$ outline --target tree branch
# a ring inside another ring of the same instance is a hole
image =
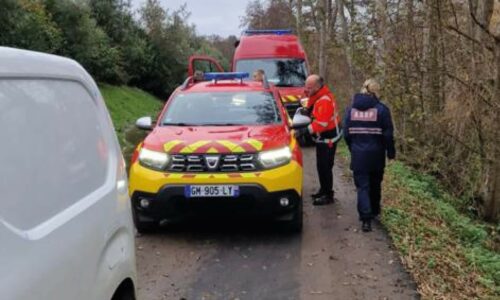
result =
[[[333,13],[331,13],[330,25],[330,33],[335,32],[335,26],[337,18],[339,8],[337,4],[336,3]],[[327,0],[330,1],[332,0]]]
[[[492,160],[488,158],[483,156],[483,154],[479,151],[473,148],[464,142],[454,135],[450,133],[446,130],[443,130],[442,132],[460,144],[468,150],[473,153],[477,154],[483,159],[491,163],[493,162]]]
[[[486,25],[481,23],[477,18],[474,12],[473,6],[471,0],[469,0],[469,8],[470,14],[474,22],[475,23],[488,35],[494,39],[497,43],[500,43],[500,37],[498,37],[491,32],[486,26]]]
[[[462,36],[478,45],[485,47],[488,50],[493,52],[494,51],[493,47],[492,47],[488,45],[482,45],[484,44],[469,35],[454,27],[450,25],[445,25],[444,28],[452,31]]]
[[[309,4],[311,11],[311,15],[315,26],[317,31],[321,30],[320,29],[320,26],[317,19],[316,10],[317,9],[311,0],[310,0],[305,3]]]
[[[475,87],[474,86],[470,84],[456,76],[450,73],[446,72],[445,71],[444,75],[452,79],[453,79],[464,86],[465,87],[469,89],[473,89]],[[500,111],[500,107],[497,106],[492,103],[487,99],[483,96],[479,94],[476,95],[487,105],[491,108],[495,109]],[[478,88],[482,89],[482,87],[478,86]]]

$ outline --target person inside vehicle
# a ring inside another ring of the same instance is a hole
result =
[[[258,81],[263,82],[264,80],[265,73],[264,70],[260,69],[256,70],[253,74],[253,79],[254,81]]]
[[[193,81],[196,82],[200,82],[204,80],[204,73],[202,71],[198,70],[197,69],[194,73],[193,77]]]

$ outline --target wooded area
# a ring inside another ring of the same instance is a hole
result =
[[[340,102],[345,106],[366,78],[375,76],[383,85],[383,101],[391,107],[395,123],[400,157],[413,166],[438,178],[448,189],[463,200],[457,206],[470,213],[476,214],[489,221],[498,221],[500,213],[500,1],[488,0],[402,0],[277,0],[263,1],[255,0],[248,5],[246,15],[242,20],[242,26],[256,29],[273,28],[294,28],[307,49],[313,70],[326,78],[332,85]]]
[[[165,99],[175,87],[185,79],[187,58],[192,54],[201,53],[217,57],[227,67],[228,61],[212,44],[208,38],[197,36],[193,25],[187,22],[189,13],[184,6],[174,11],[169,11],[162,7],[159,0],[146,0],[137,12],[132,11],[129,0],[87,0],[83,1],[61,0],[0,0],[0,45],[35,50],[70,57],[82,64],[98,81],[117,85],[125,84],[139,87]]]

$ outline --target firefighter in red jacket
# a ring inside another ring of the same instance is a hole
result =
[[[337,143],[342,135],[340,119],[338,115],[338,110],[334,95],[324,83],[322,78],[317,75],[310,75],[307,79],[305,85],[305,94],[309,97],[308,104],[308,109],[312,118],[312,123],[306,128],[301,128],[296,131],[296,136],[299,137],[308,133],[312,135],[316,143],[316,158],[317,168],[320,184],[320,188],[318,192],[312,195],[314,205],[325,205],[334,202],[333,179],[333,167]]]

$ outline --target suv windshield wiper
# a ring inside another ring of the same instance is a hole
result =
[[[274,85],[277,87],[298,87],[302,85],[294,84],[278,83]]]
[[[231,123],[205,123],[201,125],[205,126],[240,126],[243,124]]]
[[[177,123],[168,122],[164,122],[163,124],[162,122],[162,126],[200,126],[203,124],[195,124],[179,122]]]

